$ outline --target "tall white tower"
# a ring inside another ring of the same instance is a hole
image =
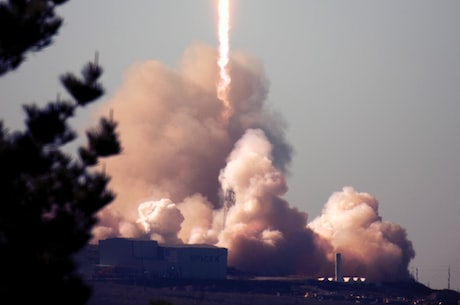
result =
[[[335,281],[340,282],[344,281],[343,280],[341,270],[341,253],[336,253],[335,258]]]

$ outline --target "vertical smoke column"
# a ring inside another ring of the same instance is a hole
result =
[[[229,73],[229,29],[230,31],[229,22],[229,0],[219,0],[218,10],[219,22],[218,26],[219,46],[219,56],[218,60],[219,72],[219,80],[217,86],[217,97],[222,101],[224,108],[222,115],[225,122],[227,122],[228,118],[232,115],[232,111],[229,100],[229,94],[231,79]]]

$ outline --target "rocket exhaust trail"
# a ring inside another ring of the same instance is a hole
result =
[[[217,62],[219,69],[219,80],[217,86],[217,97],[222,101],[224,108],[222,115],[226,123],[233,111],[230,104],[229,99],[229,94],[230,88],[231,78],[229,74],[229,32],[230,28],[229,23],[229,0],[219,0],[218,9],[219,22],[218,26],[219,48],[219,57]]]

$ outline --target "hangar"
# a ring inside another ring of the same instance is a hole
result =
[[[161,278],[202,279],[225,279],[227,271],[227,249],[210,245],[198,244],[172,244],[174,245],[161,244],[153,240],[146,240],[126,238],[108,238],[110,239],[100,240],[98,245],[99,259],[99,263],[95,272],[96,276],[101,275],[113,274],[115,269],[118,275],[128,276],[132,278],[140,277]]]

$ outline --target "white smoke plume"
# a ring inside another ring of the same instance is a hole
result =
[[[218,78],[217,51],[207,45],[194,45],[187,49],[177,69],[172,69],[157,61],[137,62],[128,72],[120,89],[97,111],[96,115],[105,114],[112,110],[119,127],[123,150],[121,155],[110,159],[103,165],[112,179],[109,186],[117,193],[116,200],[100,213],[98,226],[94,230],[94,241],[112,236],[143,237],[169,243],[207,243],[229,248],[229,265],[249,273],[263,275],[332,275],[335,250],[343,253],[344,270],[354,275],[377,277],[383,265],[387,268],[386,276],[397,278],[406,276],[408,264],[414,253],[402,227],[380,221],[376,201],[350,189],[334,194],[326,205],[323,215],[309,224],[307,214],[292,206],[281,197],[287,192],[286,177],[291,158],[292,148],[285,138],[285,124],[280,116],[265,104],[268,86],[261,63],[245,54],[234,52],[231,57],[232,87],[229,98],[233,112],[227,123],[221,120],[222,104],[216,96],[216,82]],[[334,202],[340,197],[339,208]],[[355,209],[345,209],[357,205]]]
[[[378,201],[369,194],[355,191],[352,187],[344,187],[342,191],[332,194],[325,206],[320,217],[313,220],[308,226],[322,237],[330,242],[334,251],[342,253],[343,273],[353,277],[364,273],[370,279],[396,280],[407,276],[407,267],[410,260],[414,257],[415,253],[404,229],[398,225],[383,221],[378,213]]]
[[[319,274],[326,262],[324,249],[326,244],[316,237],[314,233],[306,227],[307,223],[307,214],[302,212],[291,206],[280,197],[287,192],[287,187],[284,174],[274,167],[272,154],[273,148],[261,129],[249,129],[236,144],[227,161],[227,165],[221,172],[219,178],[223,190],[234,192],[234,197],[228,209],[225,226],[219,237],[219,244],[233,250],[229,254],[229,261],[246,271],[258,274],[268,274],[272,275],[287,274]]]
[[[184,217],[175,204],[168,199],[163,199],[156,201],[147,201],[140,204],[138,208],[139,218],[137,222],[141,224],[146,234],[151,233],[150,238],[161,243],[177,243],[180,241],[177,236],[181,228],[181,224],[184,219]]]

